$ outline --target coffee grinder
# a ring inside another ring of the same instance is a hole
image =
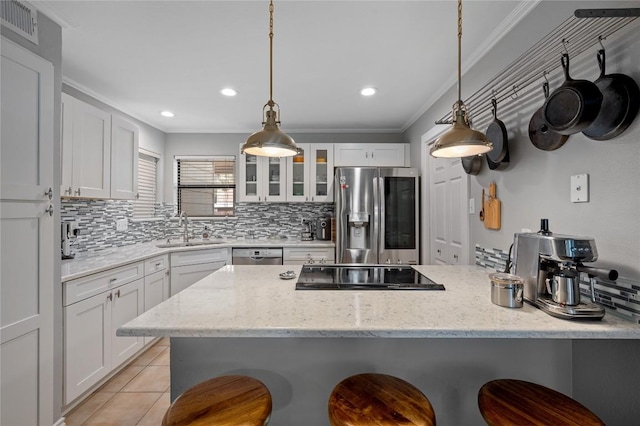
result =
[[[597,277],[609,280],[616,280],[618,276],[617,271],[585,266],[582,262],[595,262],[598,256],[594,238],[554,234],[549,230],[547,219],[541,219],[541,230],[536,233],[515,233],[514,252],[515,275],[524,278],[524,300],[553,316],[565,319],[602,319],[605,313],[603,308],[595,303],[594,283]],[[591,290],[591,303],[583,303],[580,299],[580,273],[588,274]]]

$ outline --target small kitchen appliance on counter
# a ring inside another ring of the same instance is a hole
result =
[[[331,239],[331,217],[323,217],[318,219],[316,223],[315,232],[315,236],[317,240],[327,241]]]
[[[491,300],[494,304],[505,307],[514,308],[518,308],[523,306],[523,290],[524,280],[518,276],[506,273],[493,273],[489,275],[492,284],[491,293]]]
[[[76,222],[61,222],[61,250],[62,260],[72,259],[76,256],[71,252],[71,245],[77,236],[78,232],[78,228]]]
[[[609,280],[616,280],[618,276],[617,271],[585,266],[582,262],[595,262],[598,255],[594,238],[554,234],[548,230],[548,219],[541,219],[541,230],[536,233],[516,233],[514,244],[515,274],[524,279],[524,297],[526,301],[553,316],[566,319],[602,319],[605,313],[603,308],[595,304],[594,287],[596,276]],[[588,275],[591,287],[591,303],[581,303],[579,290],[580,272]]]

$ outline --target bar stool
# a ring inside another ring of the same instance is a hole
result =
[[[161,426],[172,426],[185,425],[198,426],[202,425],[231,426],[263,426],[268,423],[272,408],[272,400],[268,388],[261,382],[251,377],[238,375],[232,375],[213,378],[198,384],[188,389],[173,402],[165,414]]]
[[[569,397],[552,389],[536,384],[520,380],[508,379],[500,379],[485,383],[478,392],[478,402],[480,413],[489,426],[506,425],[531,425],[578,426],[605,425],[602,421],[593,413],[581,404]]]
[[[330,396],[328,404],[328,414],[331,426],[400,425],[431,426],[436,424],[435,415],[429,399],[417,388],[404,380],[389,375],[368,373],[351,376],[343,380],[335,386]]]

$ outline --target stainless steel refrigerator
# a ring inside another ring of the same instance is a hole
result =
[[[335,169],[336,223],[336,263],[371,264],[419,264],[419,178],[417,169],[409,168],[343,167]]]

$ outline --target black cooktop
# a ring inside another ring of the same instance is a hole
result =
[[[296,285],[296,290],[445,290],[445,286],[436,283],[410,266],[370,265],[304,265]]]

